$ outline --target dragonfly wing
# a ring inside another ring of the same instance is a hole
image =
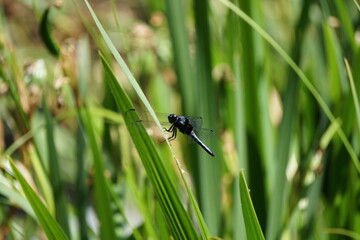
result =
[[[154,121],[151,121],[139,120],[131,123],[131,124],[129,127],[137,129],[139,131],[146,132],[155,139],[159,142],[163,142],[165,140],[164,137],[164,136],[156,125]],[[161,126],[168,129],[168,128],[172,125],[166,122],[160,122]]]
[[[154,121],[140,120],[138,120],[133,122],[132,121],[131,126],[138,129],[142,129],[141,125],[142,126],[145,128],[156,128],[156,125]],[[160,122],[161,126],[164,128],[168,128],[172,125],[170,123],[166,122]]]
[[[149,111],[142,110],[130,109],[125,113],[125,117],[130,114],[135,112],[139,117],[141,120],[148,121],[154,121],[154,120]],[[157,113],[157,112],[155,113],[157,117],[160,122],[168,122],[168,118],[167,118],[169,114],[163,113]]]
[[[202,125],[203,122],[202,117],[186,117],[189,121],[189,123],[194,127],[192,128],[196,131],[200,131],[202,128],[201,129]]]
[[[209,138],[213,136],[214,135],[214,131],[210,129],[202,128],[200,130],[196,130],[194,131],[196,135],[200,140],[204,140]],[[196,142],[192,137],[188,136],[188,143],[193,144],[191,143],[196,143]]]
[[[137,129],[137,130],[141,131],[145,131],[150,135],[154,136],[157,138],[163,138],[163,136],[159,129],[157,127],[155,122],[148,111],[144,111],[140,110],[131,109],[126,112],[125,113],[123,117],[128,118],[133,120],[129,123],[128,127]],[[168,114],[160,114],[156,113],[162,127],[167,129],[172,126],[171,125],[167,120],[167,118]],[[134,115],[138,115],[135,118]]]

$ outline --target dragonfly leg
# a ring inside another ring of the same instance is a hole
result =
[[[174,128],[173,127],[172,136],[167,139],[170,141],[171,141],[175,139],[177,134],[177,130],[178,129]]]
[[[175,134],[174,139],[177,137],[177,129],[175,127],[174,132],[174,136]]]
[[[175,131],[173,131],[172,134],[172,136],[167,139],[170,141],[171,141],[175,139]]]
[[[170,128],[169,126],[169,129],[164,128],[165,131],[169,132],[173,132],[174,127],[173,123]]]

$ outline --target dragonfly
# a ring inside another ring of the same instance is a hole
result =
[[[195,142],[211,156],[215,158],[215,154],[200,140],[199,136],[211,135],[213,132],[212,130],[203,128],[201,127],[202,123],[202,117],[192,117],[184,116],[173,114],[167,114],[157,113],[156,115],[167,119],[167,122],[160,122],[166,132],[168,132],[172,135],[167,139],[170,141],[175,140],[178,132],[180,132],[185,135],[189,138],[191,142]],[[134,111],[138,114],[141,119],[134,122],[136,125],[140,124],[147,125],[151,124],[152,125],[156,123],[150,119],[151,119],[150,113],[146,111],[142,111],[133,109],[129,109],[125,115],[130,111]]]

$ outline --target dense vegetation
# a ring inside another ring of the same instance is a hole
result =
[[[216,0],[176,1],[71,1],[50,3],[43,0],[2,0],[0,9],[0,239],[9,239],[199,239],[291,239],[360,239],[360,146],[360,110],[358,97],[360,86],[360,29],[359,6],[356,1],[327,0],[279,1]],[[187,144],[184,136],[166,144],[156,111],[203,117],[203,127],[214,130],[213,136],[203,139],[217,157],[211,157],[196,144]],[[147,110],[156,124],[148,132],[141,126],[133,127],[139,117],[133,108]]]

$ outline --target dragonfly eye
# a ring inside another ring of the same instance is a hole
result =
[[[176,119],[177,119],[177,115],[175,114],[170,114],[169,116],[168,114],[168,119],[169,123],[175,123]]]

